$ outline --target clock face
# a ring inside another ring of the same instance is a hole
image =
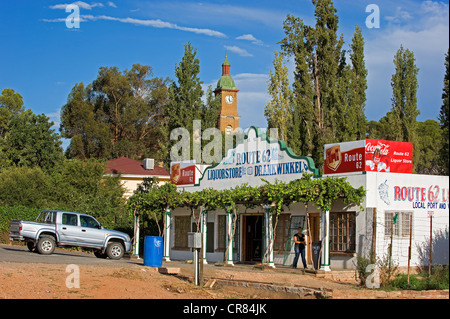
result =
[[[233,101],[233,97],[231,95],[227,95],[225,98],[226,103],[231,104]]]

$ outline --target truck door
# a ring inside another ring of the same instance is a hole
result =
[[[78,225],[78,215],[70,213],[62,213],[61,222],[58,226],[58,231],[59,237],[60,242],[65,243],[76,243],[78,240],[80,229]]]
[[[90,216],[84,215],[80,215],[81,236],[83,237],[83,242],[90,245],[97,245],[102,246],[103,242],[105,239],[105,232],[100,225],[95,219]]]

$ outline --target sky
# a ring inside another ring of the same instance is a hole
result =
[[[200,61],[200,78],[203,82],[205,92],[208,85],[215,87],[221,73],[221,65],[227,53],[231,67],[231,74],[239,91],[237,99],[241,129],[252,125],[266,127],[264,108],[270,98],[267,92],[268,73],[273,69],[274,51],[280,51],[279,41],[284,37],[283,23],[288,13],[301,18],[305,24],[313,26],[315,22],[313,1],[306,0],[190,1],[97,0],[91,1],[0,0],[0,89],[11,88],[23,96],[25,106],[37,114],[45,113],[59,129],[61,109],[74,85],[81,82],[89,84],[97,77],[99,68],[117,66],[122,72],[136,63],[152,66],[154,76],[175,79],[175,65],[180,62],[184,53],[184,45],[191,41]],[[365,60],[368,71],[368,87],[365,113],[368,120],[380,120],[392,107],[391,78],[395,71],[393,61],[395,53],[402,46],[414,52],[418,69],[418,120],[437,119],[441,107],[444,72],[444,61],[449,45],[449,2],[409,0],[394,1],[382,0],[334,0],[339,18],[339,33],[344,35],[344,48],[349,49],[355,26],[360,26],[365,40]],[[66,5],[75,4],[79,10],[79,18],[74,20],[76,11]],[[287,61],[292,85],[293,61]]]

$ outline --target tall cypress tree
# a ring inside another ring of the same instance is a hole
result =
[[[283,61],[283,56],[277,52],[275,52],[275,58],[273,62],[274,66],[274,72],[270,71],[268,85],[268,91],[272,98],[266,106],[264,114],[266,116],[269,128],[278,128],[278,138],[286,142],[288,132],[292,126],[292,93],[289,86],[288,74],[288,70]]]
[[[367,119],[365,113],[365,108],[367,84],[367,76],[368,72],[365,65],[364,54],[364,40],[360,27],[356,26],[351,45],[350,44],[351,50],[350,58],[352,63],[351,74],[351,107],[350,112],[355,115],[354,126],[353,125],[354,130],[352,133],[351,139],[364,139],[367,131]]]
[[[404,49],[402,45],[394,56],[395,72],[391,80],[391,85],[393,90],[392,105],[390,116],[388,116],[388,120],[393,129],[389,133],[389,138],[400,141],[415,142],[416,119],[420,112],[417,108],[417,97],[416,97],[418,86],[417,76],[419,70],[415,64],[415,58],[413,52],[408,49]]]
[[[363,137],[365,133],[366,122],[364,112],[366,81],[367,70],[365,70],[363,49],[364,43],[360,29],[356,30],[352,45],[352,67],[346,65],[346,53],[343,49],[344,41],[342,35],[338,35],[339,16],[331,0],[314,0],[316,23],[314,27],[305,25],[301,19],[288,15],[284,23],[285,38],[280,41],[283,52],[289,57],[295,57],[295,68],[293,88],[293,125],[288,135],[288,143],[298,154],[311,156],[319,167],[323,160],[324,144]]]
[[[289,15],[287,16],[283,26],[286,37],[280,41],[281,48],[288,57],[294,56],[295,67],[293,89],[293,106],[292,127],[288,134],[288,145],[293,149],[296,154],[303,155],[312,156],[315,147],[314,142],[316,133],[315,129],[314,106],[314,84],[311,80],[311,72],[313,60],[312,50],[314,45],[307,39],[307,34],[310,27],[304,25],[300,18]]]
[[[203,91],[201,86],[203,82],[198,77],[200,70],[200,61],[196,55],[197,51],[192,46],[190,42],[184,46],[184,55],[180,63],[175,65],[175,74],[177,82],[173,81],[169,87],[169,102],[166,108],[165,114],[168,120],[169,130],[180,127],[186,128],[190,132],[192,132],[193,120],[197,119],[201,120],[202,101]]]
[[[450,78],[449,63],[449,51],[448,51],[445,58],[445,66],[446,70],[444,78],[444,84],[442,96],[443,103],[440,110],[439,119],[441,128],[442,136],[442,146],[440,154],[440,164],[442,171],[443,175],[449,175],[449,94],[449,82]]]
[[[381,132],[385,135],[380,137],[389,140],[401,141],[413,143],[413,147],[419,149],[417,134],[417,117],[420,113],[417,107],[417,95],[418,83],[417,76],[419,70],[415,63],[415,58],[413,52],[408,49],[404,49],[402,45],[394,57],[395,72],[392,76],[391,82],[391,86],[393,90],[392,103],[392,109],[380,120]],[[416,166],[419,162],[419,152],[413,152],[413,160],[414,166],[413,170],[416,171]]]

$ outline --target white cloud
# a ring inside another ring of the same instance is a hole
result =
[[[224,47],[228,50],[235,53],[239,54],[241,56],[253,56],[253,55],[244,49],[241,48],[237,46],[229,46],[225,45]]]
[[[386,16],[385,19],[392,22],[400,22],[406,20],[412,19],[412,18],[411,14],[407,11],[402,9],[400,6],[396,8],[396,11],[394,15],[392,16]]]
[[[264,44],[263,41],[260,40],[255,38],[252,34],[246,34],[236,37],[236,39],[241,40],[246,40],[252,42],[254,44],[258,45],[262,45]]]
[[[123,23],[127,23],[137,25],[153,27],[158,28],[166,28],[173,29],[205,35],[214,37],[223,38],[228,37],[223,33],[215,30],[204,28],[199,28],[179,26],[179,25],[169,22],[163,21],[159,19],[147,19],[123,18],[119,18],[110,16],[102,15],[80,15],[80,21],[82,22],[102,20],[115,21]],[[47,22],[62,22],[66,21],[66,18],[58,18],[56,19],[42,19],[42,21]]]
[[[113,2],[112,1],[108,1],[107,5],[110,7],[117,8],[117,5]]]
[[[103,7],[105,6],[101,3],[95,3],[89,4],[85,2],[81,1],[77,1],[72,3],[70,3],[79,6],[80,8],[90,10],[95,7]],[[65,3],[67,4],[58,4],[49,6],[50,9],[66,9],[66,8],[69,4]]]

